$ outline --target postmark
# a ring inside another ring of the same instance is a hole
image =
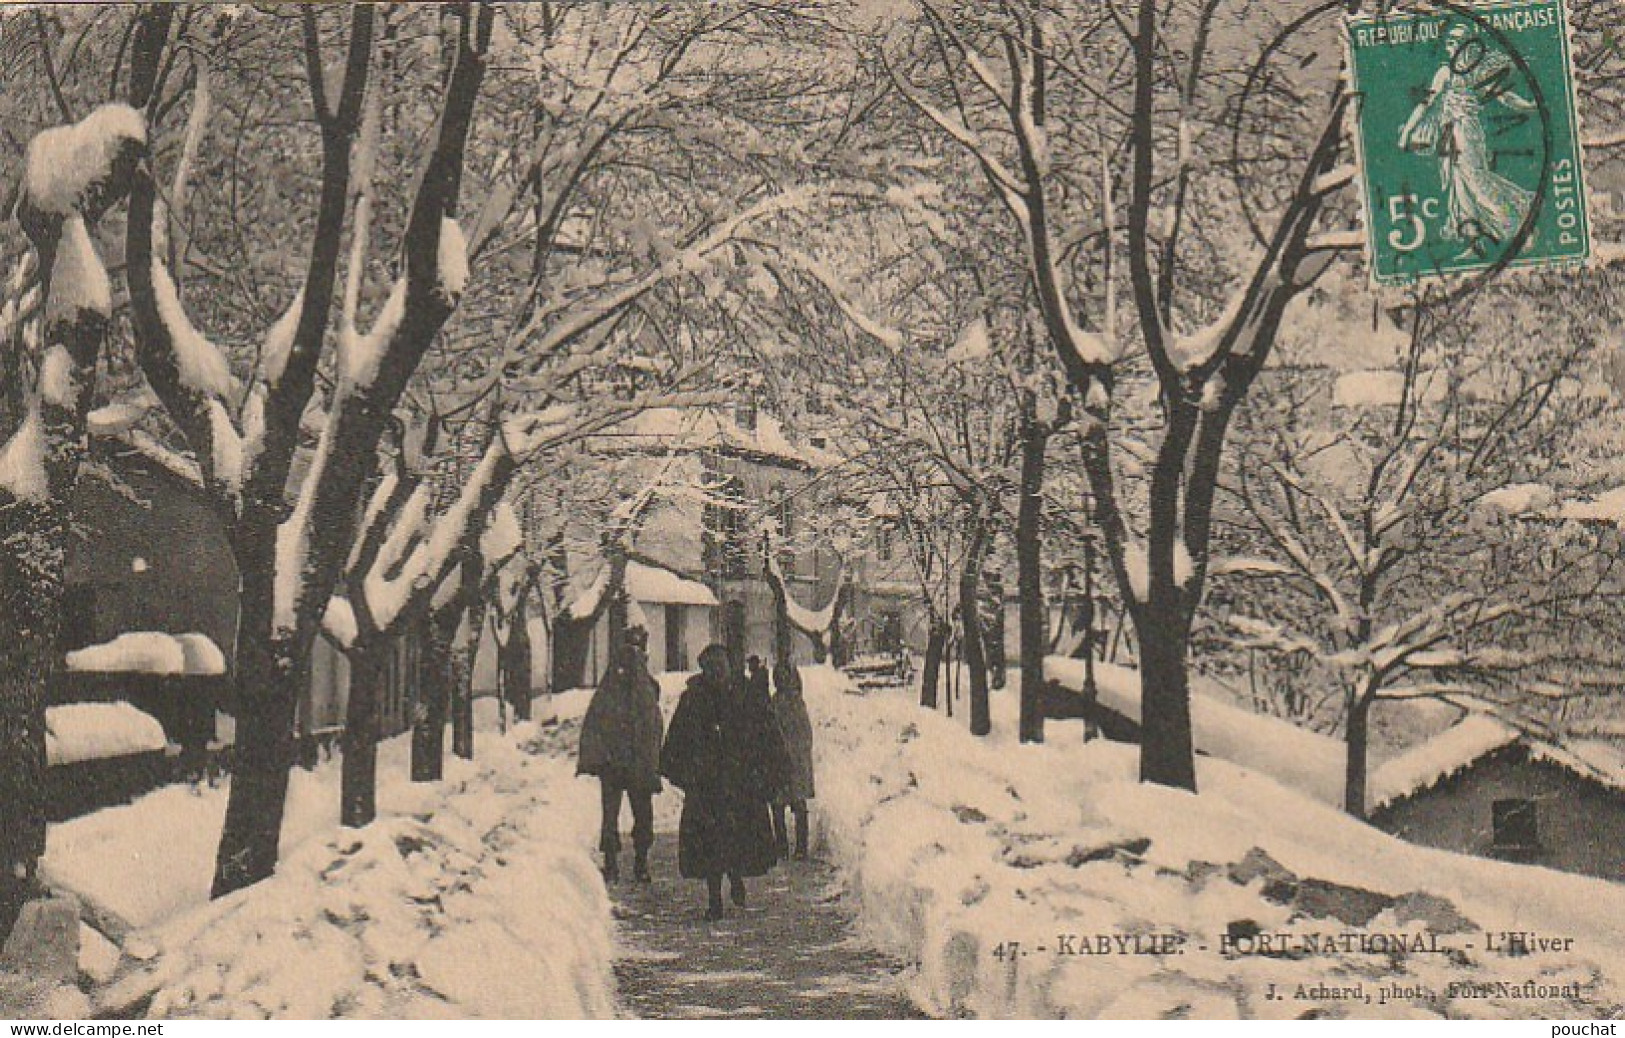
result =
[[[1562,0],[1522,0],[1464,5],[1439,1],[1348,19],[1346,26],[1350,73],[1357,98],[1357,143],[1371,276],[1378,285],[1411,285],[1425,280],[1519,268],[1563,267],[1586,263],[1592,250],[1567,15]]]

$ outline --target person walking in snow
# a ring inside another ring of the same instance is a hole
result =
[[[647,633],[639,626],[627,630],[625,641],[594,694],[583,721],[579,748],[577,774],[597,776],[601,786],[602,817],[600,841],[605,879],[618,880],[618,858],[621,847],[619,821],[623,794],[630,805],[633,818],[634,878],[639,882],[650,882],[646,858],[653,839],[652,797],[661,790],[660,764],[663,730],[658,685],[647,668]]]
[[[769,701],[753,695],[743,675],[735,673],[724,645],[712,644],[699,655],[700,672],[690,679],[673,716],[661,757],[661,772],[685,793],[679,832],[679,873],[685,878],[706,880],[708,899],[706,919],[718,919],[723,914],[722,881],[726,875],[735,905],[746,903],[746,878],[765,874],[777,861],[768,805],[771,797],[784,781],[785,753]]]
[[[753,697],[765,702],[769,697],[769,676],[761,658],[756,655],[750,655],[747,660],[745,666],[745,677],[747,688]]]
[[[788,858],[790,850],[786,811],[793,813],[795,829],[794,855],[798,861],[808,858],[808,801],[815,796],[814,772],[812,754],[812,727],[803,694],[802,680],[798,669],[787,660],[780,658],[773,669],[774,697],[771,704],[785,746],[787,758],[786,780],[773,804],[773,824],[777,851],[781,858]]]

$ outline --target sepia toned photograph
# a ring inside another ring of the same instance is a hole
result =
[[[1625,3],[1599,0],[538,0],[520,3],[0,3],[0,1014],[14,1034],[151,1035],[190,1020],[800,1020],[1587,1021],[1550,1034],[1614,1034],[1625,992]]]

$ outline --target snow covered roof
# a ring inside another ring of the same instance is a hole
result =
[[[1405,375],[1402,371],[1378,369],[1349,372],[1340,376],[1333,387],[1333,406],[1351,408],[1378,407],[1396,407],[1402,402],[1405,389]],[[1445,388],[1444,380],[1431,378],[1425,371],[1418,376],[1418,385],[1423,403],[1437,403],[1442,400]]]
[[[1564,502],[1558,510],[1559,519],[1580,522],[1625,524],[1625,485],[1608,491],[1590,500]]]
[[[1472,714],[1441,734],[1414,747],[1377,768],[1371,775],[1369,801],[1373,810],[1421,793],[1456,775],[1488,755],[1515,744],[1525,745],[1531,759],[1553,764],[1579,776],[1612,789],[1625,790],[1625,751],[1607,742],[1591,739],[1566,740],[1560,743],[1530,738],[1523,732],[1487,714]]]
[[[1516,483],[1501,487],[1482,496],[1477,503],[1482,511],[1512,518],[1543,512],[1551,507],[1555,499],[1555,492],[1550,486],[1540,483]]]
[[[655,605],[685,605],[715,607],[720,603],[711,589],[699,582],[682,576],[671,570],[634,561],[628,561],[626,577],[628,592],[634,602]]]
[[[779,418],[759,410],[748,428],[723,407],[698,407],[694,408],[653,408],[631,418],[612,435],[612,446],[624,449],[697,450],[710,449],[736,452],[751,457],[796,467],[816,468],[835,463],[837,459],[828,451],[792,441]]]
[[[626,570],[626,589],[633,605],[685,605],[716,608],[720,602],[707,586],[664,567],[629,559]],[[574,617],[588,616],[595,612],[607,587],[609,571],[608,566],[601,564],[590,581],[579,586],[566,609]],[[630,618],[637,623],[635,615]]]
[[[1561,744],[1537,740],[1486,713],[1472,713],[1452,727],[1375,768],[1368,779],[1367,808],[1373,811],[1431,788],[1492,753],[1519,742],[1526,746],[1532,759],[1548,762],[1607,787],[1625,791],[1625,750],[1602,740],[1567,740]],[[1193,678],[1191,704],[1194,741],[1199,752],[1255,770],[1318,800],[1336,806],[1343,805],[1345,746],[1340,740],[1309,731],[1281,719],[1258,714],[1201,691],[1202,678]],[[1140,680],[1135,670],[1096,662],[1098,704],[1138,725],[1140,721]],[[1077,692],[1084,686],[1084,662],[1051,656],[1045,660],[1045,676]]]
[[[1252,712],[1200,691],[1201,679],[1193,678],[1192,713],[1193,734],[1197,751],[1255,770],[1322,802],[1339,807],[1343,802],[1345,745],[1340,741],[1308,730],[1281,719]],[[1140,720],[1140,676],[1132,669],[1096,662],[1095,669],[1099,705],[1138,724]],[[1045,662],[1045,676],[1077,692],[1084,687],[1085,661],[1050,656]]]
[[[1381,765],[1372,772],[1368,785],[1368,799],[1372,808],[1379,808],[1432,787],[1488,754],[1517,742],[1521,733],[1496,719],[1484,714],[1472,714],[1442,733],[1413,747]]]
[[[162,751],[166,748],[167,738],[161,725],[156,719],[126,702],[94,702],[53,706],[46,709],[46,750],[48,765],[61,765],[126,756],[140,753]]]
[[[224,654],[208,636],[198,633],[175,635],[162,632],[138,631],[120,634],[111,641],[71,651],[66,656],[66,668],[72,672],[117,673],[139,673],[170,676],[216,676],[226,673]]]

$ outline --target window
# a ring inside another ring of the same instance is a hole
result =
[[[668,603],[665,608],[665,671],[685,671],[690,668],[687,653],[686,621],[687,613],[686,606]]]
[[[743,486],[737,477],[728,477],[714,493],[714,499],[706,504],[704,510],[704,561],[707,572],[723,579],[744,579],[747,575],[750,546],[747,542],[747,525],[743,509]]]
[[[1493,837],[1493,850],[1499,855],[1516,858],[1532,856],[1540,850],[1537,808],[1535,801],[1527,799],[1498,799],[1492,805]]]
[[[894,549],[893,544],[893,531],[891,525],[880,525],[876,533],[876,553],[879,560],[885,562],[892,562]]]

